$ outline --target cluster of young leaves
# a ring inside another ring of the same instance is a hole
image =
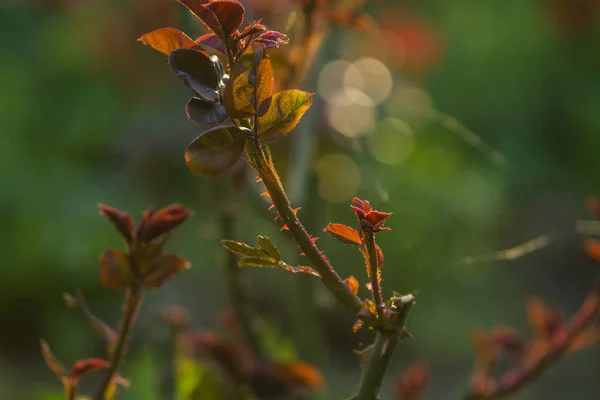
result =
[[[155,212],[151,209],[146,210],[140,223],[135,227],[132,219],[128,214],[108,206],[99,204],[100,213],[112,223],[125,243],[128,252],[110,248],[100,258],[100,277],[104,285],[112,289],[127,290],[124,307],[125,313],[118,332],[101,319],[94,315],[80,292],[75,295],[63,294],[67,307],[77,309],[84,314],[92,326],[107,343],[107,358],[95,358],[83,359],[76,362],[68,374],[65,369],[56,358],[45,341],[41,340],[41,352],[49,368],[62,382],[66,398],[71,399],[89,399],[79,396],[79,382],[85,374],[103,369],[109,369],[106,379],[106,386],[101,389],[96,399],[108,400],[113,399],[119,386],[128,387],[129,382],[118,374],[117,368],[124,354],[130,330],[136,315],[141,297],[137,293],[142,286],[153,288],[160,287],[165,281],[189,266],[189,262],[181,256],[173,254],[163,254],[163,248],[172,231],[191,215],[191,210],[179,205],[171,205]]]
[[[186,163],[193,172],[204,175],[217,176],[229,170],[239,159],[249,138],[259,137],[271,140],[284,136],[295,127],[312,102],[312,94],[298,90],[285,90],[275,93],[274,72],[266,49],[287,43],[288,39],[284,34],[268,30],[258,20],[241,29],[244,19],[244,9],[240,1],[228,0],[179,0],[212,32],[193,40],[175,28],[163,28],[143,35],[138,40],[168,55],[169,64],[175,73],[196,95],[187,102],[186,110],[189,120],[202,125],[218,125],[205,131],[190,143],[185,152]],[[228,117],[232,124],[221,125]],[[225,60],[227,67],[223,66],[220,56]],[[211,57],[204,49],[215,53]]]
[[[277,267],[292,273],[303,273],[318,277],[321,277],[315,270],[307,266],[291,266],[281,260],[281,256],[278,250],[273,244],[269,236],[258,235],[257,242],[258,247],[252,247],[244,243],[230,240],[222,240],[223,246],[235,253],[243,256],[238,262],[238,266],[271,267]]]
[[[113,289],[122,290],[130,287],[143,285],[152,288],[158,288],[168,279],[191,266],[189,261],[181,255],[173,254],[163,254],[164,247],[169,237],[170,232],[188,218],[191,214],[190,210],[180,205],[171,205],[157,211],[147,209],[137,227],[134,228],[133,220],[128,214],[105,205],[99,204],[100,213],[111,221],[125,242],[127,252],[116,249],[109,249],[101,256],[101,279],[104,285]]]

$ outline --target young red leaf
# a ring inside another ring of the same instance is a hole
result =
[[[202,175],[217,176],[229,170],[237,161],[240,157],[244,148],[246,137],[245,131],[249,131],[248,129],[232,126],[218,126],[203,133],[191,142],[186,149],[185,156],[186,162],[189,168],[194,172]]]
[[[133,239],[133,234],[134,226],[132,218],[126,213],[120,211],[116,209],[100,203],[99,202],[98,206],[101,215],[105,216],[113,224],[125,241],[127,245],[130,245]]]
[[[353,294],[357,295],[358,293],[359,287],[359,283],[357,279],[353,276],[350,276],[344,280],[344,282],[352,292]]]
[[[203,47],[212,49],[217,51],[223,55],[226,55],[227,51],[223,42],[220,38],[213,33],[209,33],[211,34],[206,34],[199,37],[194,41]]]
[[[254,42],[261,43],[268,48],[275,47],[279,47],[280,45],[289,43],[289,38],[285,34],[275,31],[268,31],[261,34]]]
[[[261,21],[257,21],[245,27],[238,37],[237,36],[236,41],[239,41],[249,36],[252,36],[258,33],[262,32],[267,29],[266,28],[265,26],[261,24]]]
[[[172,51],[183,48],[190,49],[197,47],[197,43],[190,38],[184,33],[175,28],[168,27],[164,28],[161,28],[145,34],[140,37],[137,40],[153,48],[166,55],[169,55]]]
[[[71,371],[70,376],[75,380],[79,380],[85,374],[109,367],[110,365],[107,361],[97,358],[86,359],[77,361],[74,365]]]
[[[218,103],[208,103],[199,98],[194,97],[189,100],[186,106],[186,112],[188,119],[195,123],[203,125],[214,125],[223,122],[228,116],[224,106]]]
[[[337,223],[331,223],[327,225],[326,230],[333,236],[337,239],[346,244],[362,246],[362,241],[358,232],[354,229],[346,225]]]
[[[298,90],[285,90],[275,94],[272,98],[268,111],[262,116],[258,118],[258,133],[264,137],[269,139],[273,139],[284,136],[294,128],[311,105],[313,94]]]
[[[40,342],[42,355],[49,369],[60,379],[64,382],[65,378],[67,377],[67,373],[62,365],[55,357],[46,341],[42,339]]]
[[[218,84],[218,77],[213,62],[205,52],[201,51],[186,49],[179,49],[171,52],[168,58],[169,64],[177,76],[184,81],[185,84],[204,100],[211,103],[215,103],[219,101]]]
[[[134,277],[130,269],[128,254],[116,249],[109,249],[101,256],[100,267],[100,275],[102,283],[106,286],[112,289],[124,289],[133,283],[134,283]]]
[[[273,244],[270,238],[271,237],[259,235],[257,238],[257,242],[260,248],[270,257],[278,261],[282,260],[281,259],[281,256],[279,252],[275,246]]]
[[[148,243],[160,236],[169,232],[174,229],[187,219],[189,218],[192,213],[190,209],[178,204],[174,204],[163,208],[154,213],[144,226],[144,228],[140,234],[139,240]]]
[[[160,257],[151,270],[144,278],[144,284],[152,288],[159,288],[168,279],[173,277],[183,270],[190,268],[190,262],[182,256],[173,254],[168,254]]]
[[[395,392],[399,399],[406,400],[418,400],[423,399],[426,385],[429,379],[429,367],[423,363],[418,363],[411,366],[403,373],[396,378],[395,388]]]
[[[258,248],[251,247],[244,243],[234,241],[226,240],[221,240],[222,245],[231,251],[238,254],[251,257],[258,257],[260,258],[266,255],[264,251]]]

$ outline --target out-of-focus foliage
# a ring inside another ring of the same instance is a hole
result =
[[[600,83],[599,14],[592,2],[545,0],[534,2],[380,0],[365,2],[366,18],[357,21],[331,7],[319,21],[334,21],[301,89],[316,92],[311,109],[296,131],[276,145],[274,156],[284,178],[296,175],[285,167],[299,156],[288,152],[290,142],[312,130],[320,140],[318,153],[310,155],[310,177],[301,214],[340,273],[366,283],[363,262],[321,230],[331,221],[353,223],[345,205],[357,194],[395,213],[387,225],[394,230],[377,241],[386,253],[385,284],[406,292],[416,290],[419,301],[409,320],[415,339],[401,349],[389,370],[404,370],[416,361],[427,360],[432,368],[427,394],[438,399],[465,384],[472,361],[468,332],[501,324],[525,328],[522,305],[532,293],[572,311],[582,302],[597,271],[583,253],[575,223],[586,216],[581,203],[587,194],[600,192]],[[149,298],[140,318],[125,375],[132,379],[132,388],[121,394],[124,399],[160,398],[170,379],[163,365],[170,348],[169,330],[158,316],[165,304],[183,304],[191,310],[193,327],[214,327],[218,312],[227,307],[218,216],[225,196],[222,183],[193,176],[186,166],[182,151],[201,130],[186,120],[184,107],[190,94],[170,72],[165,58],[141,46],[135,39],[159,26],[179,27],[194,39],[206,33],[184,8],[172,0],[133,0],[125,3],[106,0],[10,0],[0,7],[0,34],[4,38],[0,78],[0,200],[3,266],[0,307],[4,328],[0,338],[0,398],[59,399],[60,391],[39,354],[38,338],[45,337],[66,366],[82,355],[101,355],[105,349],[80,315],[64,308],[60,293],[83,289],[95,312],[116,324],[119,299],[100,285],[98,257],[106,248],[119,246],[109,225],[96,215],[97,201],[135,212],[149,205],[185,204],[197,211],[193,223],[182,226],[167,251],[186,254],[195,268],[165,283],[160,295]],[[257,305],[292,340],[299,355],[320,367],[328,383],[323,398],[342,398],[358,377],[358,359],[347,350],[372,341],[368,331],[351,332],[352,317],[344,318],[329,296],[306,277],[275,271],[248,269]],[[600,354],[597,348],[575,354],[555,368],[522,398],[589,398],[600,391],[595,370]],[[247,22],[269,11],[262,23],[290,35],[290,47],[294,42],[293,28],[299,20],[295,1],[245,1]],[[285,260],[299,255],[268,220],[240,201],[237,239],[251,244],[259,230],[274,238]],[[512,261],[496,261],[496,252],[546,234],[546,248]],[[274,69],[282,68],[284,48],[272,51]]]

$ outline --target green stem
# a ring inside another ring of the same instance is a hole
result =
[[[375,341],[370,350],[369,356],[365,365],[361,380],[358,394],[355,400],[375,400],[379,391],[384,374],[395,348],[399,341],[399,335],[394,331],[386,332],[378,331]]]
[[[119,330],[119,337],[114,349],[111,353],[111,365],[99,388],[93,400],[104,400],[105,393],[113,381],[126,352],[126,348],[129,340],[131,331],[134,324],[138,309],[142,299],[142,295],[139,286],[133,286],[127,289],[124,306],[124,313]]]
[[[330,291],[335,296],[354,314],[358,313],[362,307],[362,302],[348,287],[336,272],[315,244],[291,208],[290,203],[278,176],[270,161],[267,157],[258,138],[247,141],[247,153],[253,165],[259,173],[281,218],[286,224],[301,249],[305,254],[315,269],[321,276],[322,282]]]
[[[393,324],[393,329],[389,331],[379,330],[374,343],[371,348],[367,361],[364,367],[359,389],[356,400],[374,400],[378,398],[379,389],[389,362],[396,346],[401,340],[405,330],[405,325],[411,309],[416,299],[411,294],[393,299],[393,305],[389,310],[396,314],[390,320]]]

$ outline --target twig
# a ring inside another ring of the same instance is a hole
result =
[[[126,352],[126,348],[129,340],[131,331],[134,324],[138,309],[142,299],[142,295],[139,286],[131,286],[126,292],[124,306],[124,314],[119,329],[119,337],[111,357],[111,365],[99,388],[93,400],[104,400],[105,393],[113,381]]]
[[[289,200],[271,163],[267,158],[258,137],[247,141],[247,152],[251,161],[256,168],[264,182],[276,208],[300,247],[320,275],[323,283],[353,314],[358,313],[362,307],[362,301],[352,292],[325,258],[291,208]]]

